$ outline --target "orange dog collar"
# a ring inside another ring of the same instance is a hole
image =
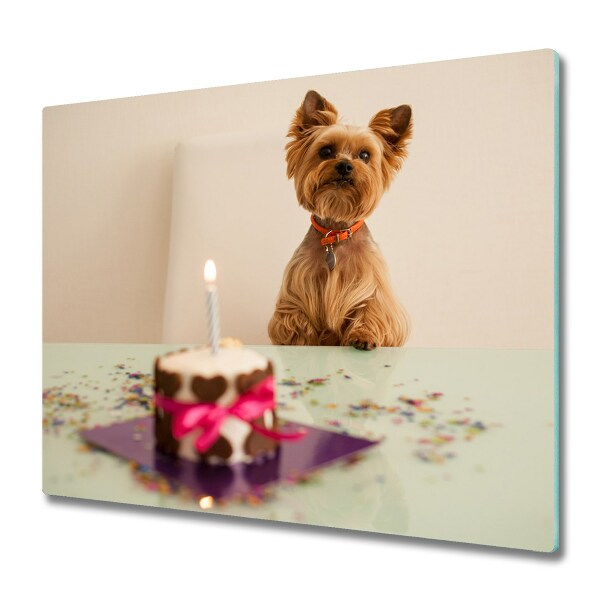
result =
[[[311,215],[311,224],[316,230],[325,236],[321,240],[321,246],[330,246],[335,243],[351,238],[354,233],[364,224],[364,220],[360,220],[349,228],[341,230],[330,230],[319,225],[316,220],[314,215]]]

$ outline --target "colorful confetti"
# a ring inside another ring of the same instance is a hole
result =
[[[295,399],[305,396],[310,393],[315,389],[326,385],[330,380],[329,375],[325,377],[319,377],[308,379],[304,383],[299,381],[294,377],[285,378],[279,381],[277,384],[286,387],[301,388],[303,389],[294,389],[290,394],[290,398]]]
[[[53,386],[43,390],[42,398],[43,404],[43,419],[42,423],[44,433],[50,433],[59,434],[65,425],[78,428],[82,428],[89,422],[89,406],[87,402],[84,402],[80,395],[65,391],[65,386]]]
[[[154,381],[152,375],[128,368],[127,363],[119,363],[113,366],[114,370],[103,374],[103,383],[108,380],[114,383],[113,387],[100,387],[100,380],[95,380],[87,373],[79,374],[79,380],[67,384],[48,387],[42,390],[43,412],[42,424],[44,433],[63,434],[70,438],[77,436],[79,430],[87,428],[104,419],[107,413],[117,420],[121,417],[130,418],[141,416],[140,409],[147,413],[153,411],[153,391]],[[76,373],[72,370],[65,370],[59,375],[51,376],[52,380],[67,376],[71,381]],[[101,398],[98,392],[103,393]]]
[[[308,406],[312,407],[323,425],[336,428],[339,432],[375,439],[382,437],[377,425],[380,420],[384,419],[393,426],[411,429],[416,428],[427,435],[416,435],[411,438],[412,454],[420,461],[435,464],[441,464],[458,455],[454,450],[460,443],[472,441],[478,435],[500,424],[486,424],[480,420],[464,416],[465,412],[473,413],[473,407],[461,409],[446,407],[444,392],[423,390],[419,395],[402,395],[397,398],[397,404],[384,405],[368,398],[358,401],[344,402],[342,383],[335,385],[336,401],[320,401],[314,398],[307,402]],[[293,407],[293,401],[310,393],[312,388],[326,385],[331,379],[327,376],[311,378],[305,381],[300,381],[292,377],[280,381],[281,385],[294,387],[286,395],[292,402],[284,405],[287,411]],[[346,382],[352,387],[352,375],[342,368],[335,370],[339,378],[335,381]],[[367,431],[363,425],[368,422],[373,424],[373,431]],[[390,387],[403,387],[404,383],[391,383]],[[419,378],[414,378],[412,382],[419,382]],[[350,387],[348,395],[353,395]],[[386,424],[382,422],[383,429]]]

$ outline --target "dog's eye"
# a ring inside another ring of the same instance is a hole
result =
[[[326,146],[322,148],[321,148],[319,152],[319,154],[320,158],[325,159],[330,158],[333,154],[333,150],[332,146]]]
[[[370,154],[368,151],[364,150],[362,150],[358,155],[360,159],[366,163],[368,163],[368,162],[370,158]]]

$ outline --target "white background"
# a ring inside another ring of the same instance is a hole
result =
[[[3,379],[10,384],[5,389],[1,443],[2,596],[55,598],[198,597],[209,591],[217,597],[349,597],[538,598],[589,597],[597,590],[599,385],[598,378],[598,229],[599,225],[598,162],[599,116],[597,20],[586,2],[529,2],[504,0],[493,7],[481,2],[400,3],[333,1],[207,3],[103,2],[98,4],[56,1],[5,3],[0,11],[0,59],[2,66],[0,168],[2,203],[1,222]],[[41,108],[49,105],[517,51],[550,47],[562,56],[563,145],[564,307],[563,524],[561,553],[553,556],[294,526],[279,525],[97,503],[51,500],[41,494],[40,394],[41,377]]]

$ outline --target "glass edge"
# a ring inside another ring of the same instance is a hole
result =
[[[555,501],[554,522],[554,544],[551,552],[555,552],[559,549],[560,527],[560,58],[558,53],[552,49],[553,54],[554,88],[554,219],[554,406],[555,422],[554,435],[555,439],[554,482]]]

